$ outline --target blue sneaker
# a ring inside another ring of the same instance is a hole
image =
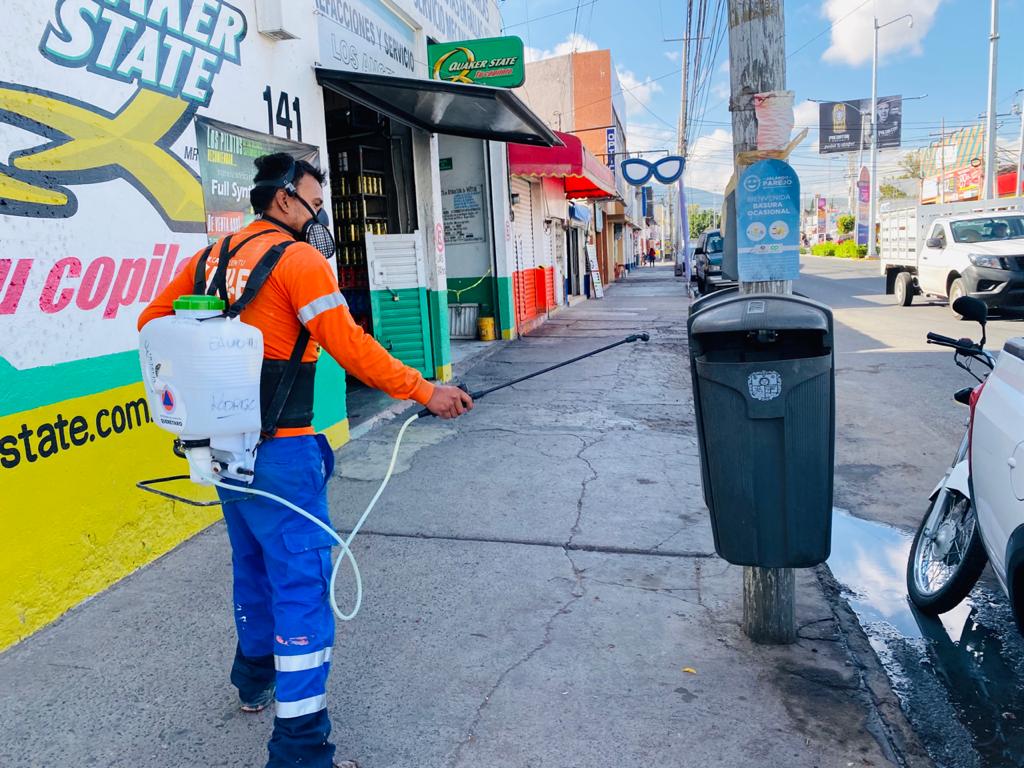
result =
[[[276,690],[276,683],[271,683],[271,685],[253,699],[249,701],[242,701],[240,708],[242,712],[251,713],[258,713],[262,711],[273,702]]]

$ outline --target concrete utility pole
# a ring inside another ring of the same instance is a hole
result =
[[[784,90],[786,83],[785,33],[782,0],[728,0],[731,95],[729,107],[732,117],[734,154],[757,149],[757,123],[754,107],[754,94]],[[793,569],[749,567],[744,568],[744,601],[743,630],[754,642],[780,644],[793,643],[796,639],[795,612],[795,582]],[[792,294],[792,281],[741,282],[740,293]],[[735,220],[729,228],[735,234]]]
[[[988,108],[986,122],[986,149],[984,169],[984,183],[982,199],[992,199],[996,197],[995,192],[996,188],[995,181],[998,171],[996,155],[996,100],[998,33],[998,0],[991,0],[991,24],[989,54]]]

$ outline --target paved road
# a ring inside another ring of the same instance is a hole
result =
[[[814,571],[799,574],[800,643],[786,648],[754,647],[741,632],[741,571],[714,558],[711,531],[701,495],[685,339],[687,299],[670,266],[646,270],[609,289],[607,298],[558,313],[535,336],[495,347],[496,353],[464,375],[472,389],[500,382],[595,348],[641,328],[652,331],[651,343],[631,345],[493,395],[456,423],[425,421],[410,428],[395,478],[355,547],[367,588],[362,613],[338,633],[329,692],[340,753],[367,768],[575,768],[883,766],[898,752],[920,766],[893,733],[891,717],[902,720],[892,695],[864,682],[881,671],[849,650],[861,637],[826,598]],[[242,716],[226,676],[234,644],[230,618],[228,546],[222,525],[217,525],[0,656],[0,766],[15,768],[97,765],[106,768],[181,768],[185,766],[260,766],[273,715]],[[330,488],[334,521],[342,527],[355,521],[380,479],[398,426],[393,422],[380,425],[339,452],[339,471]]]

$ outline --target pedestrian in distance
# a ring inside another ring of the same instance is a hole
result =
[[[647,262],[649,266],[653,267],[655,262],[655,250],[653,246],[649,248],[647,256]]]
[[[307,162],[279,153],[259,157],[250,200],[259,217],[240,231],[199,252],[140,315],[139,329],[155,318],[173,314],[173,302],[181,295],[200,293],[219,294],[228,304],[245,302],[239,319],[260,329],[265,344],[261,378],[261,413],[280,414],[258,448],[252,487],[285,498],[330,526],[326,490],[335,457],[324,436],[316,434],[312,426],[315,369],[321,346],[348,372],[395,398],[415,400],[441,418],[455,418],[473,406],[470,396],[456,387],[431,385],[418,371],[399,362],[353,321],[330,261],[306,239],[314,223],[324,224],[323,173]],[[327,601],[333,539],[319,527],[276,502],[246,493],[242,484],[238,493],[218,488],[232,554],[234,616],[238,638],[229,680],[238,688],[241,711],[255,713],[275,703],[274,728],[268,747],[267,768],[330,768],[336,764],[325,692],[335,634],[334,615]]]

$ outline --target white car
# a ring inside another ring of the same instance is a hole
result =
[[[1015,338],[1006,342],[992,373],[988,378],[974,408],[971,436],[971,459],[973,498],[980,524],[981,538],[993,570],[1012,603],[1019,624],[1024,625],[1024,502],[1024,338]]]

